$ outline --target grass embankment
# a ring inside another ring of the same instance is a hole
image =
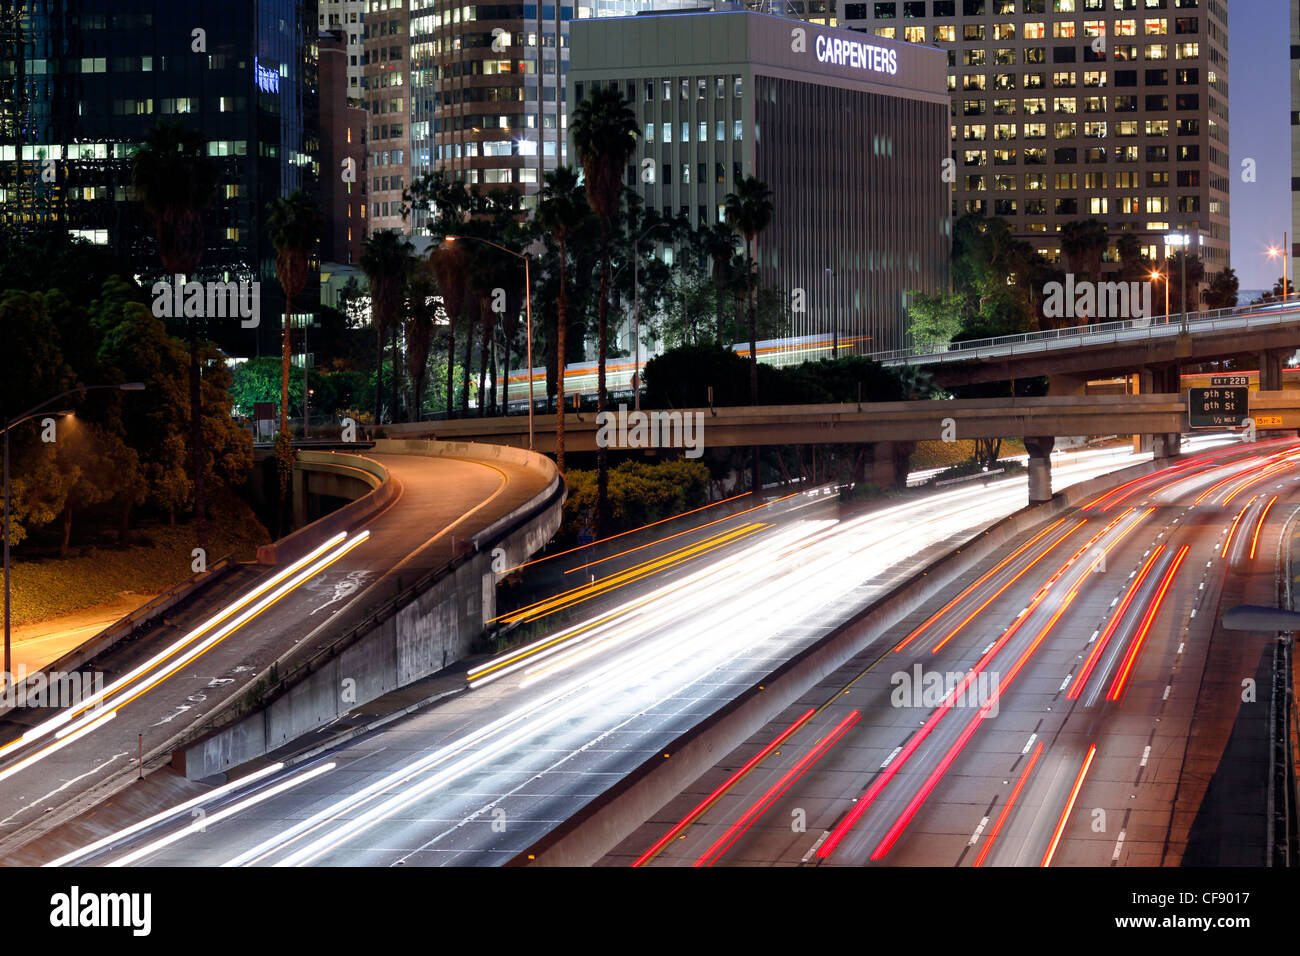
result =
[[[20,549],[12,556],[11,587],[13,604],[12,621],[15,626],[40,622],[60,615],[101,605],[131,594],[147,595],[159,592],[192,576],[192,549],[197,545],[192,524],[143,524],[134,530],[130,544],[124,547],[108,542],[73,547],[68,558],[23,556]],[[222,502],[209,520],[208,566],[227,555],[237,560],[255,559],[258,544],[267,543],[271,538],[245,502]]]

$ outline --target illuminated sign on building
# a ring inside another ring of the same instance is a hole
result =
[[[278,70],[262,67],[255,56],[255,84],[264,92],[279,94],[279,84],[280,76]]]
[[[815,42],[815,53],[819,62],[836,64],[842,66],[847,65],[859,69],[894,75],[897,73],[897,51],[886,47],[873,45],[854,40],[818,35]]]

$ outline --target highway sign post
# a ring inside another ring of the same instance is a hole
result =
[[[1239,385],[1188,389],[1188,405],[1189,427],[1193,429],[1216,429],[1241,427],[1242,420],[1249,415],[1249,388]]]

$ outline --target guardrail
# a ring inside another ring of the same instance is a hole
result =
[[[1143,318],[949,343],[939,343],[868,354],[868,357],[883,364],[928,364],[924,362],[961,361],[1045,351],[1049,349],[1146,340],[1180,335],[1182,331],[1182,313]],[[1300,305],[1277,307],[1275,311],[1237,308],[1188,313],[1187,330],[1199,332],[1242,329],[1282,324],[1294,320]]]
[[[295,465],[318,465],[354,475],[371,486],[371,491],[313,522],[270,544],[258,548],[258,562],[262,564],[278,564],[282,555],[308,551],[312,545],[331,536],[338,531],[364,520],[391,502],[397,494],[396,484],[389,479],[388,471],[377,462],[356,454],[342,454],[337,452],[299,450]]]

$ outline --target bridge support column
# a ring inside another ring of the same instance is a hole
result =
[[[1181,389],[1180,366],[1176,363],[1168,363],[1143,368],[1138,377],[1140,394],[1157,394],[1178,395]],[[1178,456],[1181,448],[1181,434],[1177,433],[1157,434],[1142,436],[1141,451],[1151,451],[1155,458],[1168,458]]]
[[[910,458],[916,447],[916,443],[908,441],[887,441],[873,443],[869,450],[869,464],[866,470],[865,480],[878,485],[882,488],[906,488],[908,475],[910,470]]]
[[[292,528],[296,529],[304,527],[309,523],[307,515],[307,473],[304,469],[295,467],[292,472],[291,492],[292,496]]]
[[[894,442],[878,442],[871,445],[869,452],[869,466],[867,470],[866,481],[884,488],[891,488],[895,482],[894,453]]]
[[[1055,437],[1025,437],[1024,442],[1029,455],[1028,467],[1029,475],[1029,504],[1049,501],[1052,497],[1050,455],[1054,447]]]
[[[1262,351],[1258,356],[1259,368],[1259,391],[1281,391],[1283,386],[1282,381],[1282,371],[1288,358],[1293,350],[1284,350],[1274,349]]]

